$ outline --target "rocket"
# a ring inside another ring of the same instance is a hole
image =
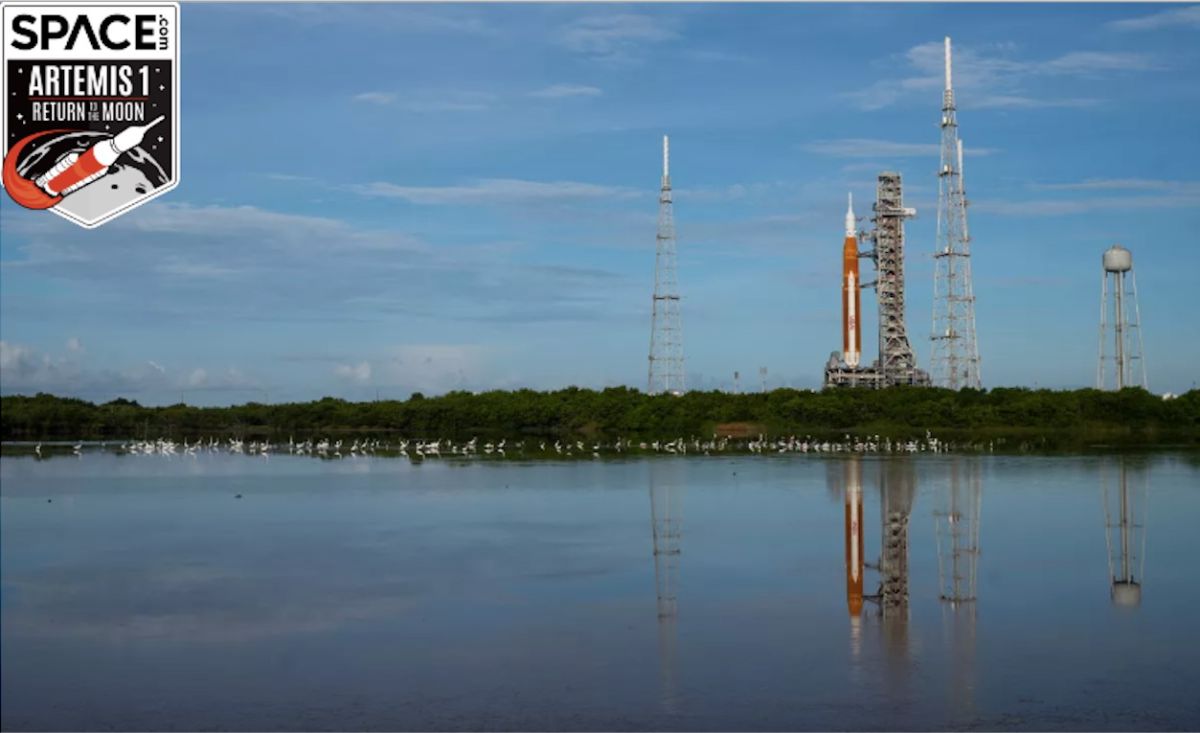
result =
[[[847,596],[848,609],[852,620],[861,617],[863,602],[863,571],[864,567],[863,550],[864,543],[862,528],[863,506],[860,462],[856,458],[847,462],[845,497],[845,549]]]
[[[860,317],[861,308],[858,256],[858,247],[856,235],[855,218],[852,206],[852,194],[850,194],[845,222],[845,236],[843,250],[843,281],[842,285],[843,327],[843,360],[851,368],[859,365],[861,353],[861,338]]]
[[[66,156],[48,171],[34,182],[51,196],[66,195],[106,175],[110,166],[124,153],[141,144],[148,131],[163,120],[165,116],[160,116],[147,125],[131,126],[112,137],[97,143],[81,154],[73,153]]]

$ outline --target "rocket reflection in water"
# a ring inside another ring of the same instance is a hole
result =
[[[844,499],[844,541],[847,608],[850,616],[852,647],[857,654],[861,641],[864,600],[878,601],[882,627],[889,653],[898,652],[901,658],[907,657],[908,589],[908,525],[915,493],[915,475],[911,461],[898,457],[869,464],[878,468],[881,503],[881,554],[878,566],[880,577],[879,592],[874,595],[864,595],[864,558],[863,461],[855,455],[844,461],[830,462],[827,466],[831,483],[835,481],[842,483]]]
[[[845,546],[847,598],[848,608],[854,627],[860,623],[863,605],[863,572],[864,568],[862,523],[863,511],[861,471],[861,461],[857,456],[846,462],[845,487]]]
[[[682,489],[679,463],[671,461],[656,462],[650,465],[650,490],[653,551],[655,572],[659,659],[663,707],[673,712],[677,703],[676,680],[676,645],[677,589],[682,533]]]

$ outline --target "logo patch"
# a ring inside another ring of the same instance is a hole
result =
[[[179,4],[155,2],[117,5],[4,3],[0,9],[3,22],[0,61],[4,110],[0,122],[3,145],[3,187],[12,200],[29,209],[49,210],[87,228],[94,228],[176,187],[179,179]]]

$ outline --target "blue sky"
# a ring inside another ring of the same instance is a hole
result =
[[[148,403],[306,400],[330,394],[359,400],[456,389],[645,386],[661,134],[671,134],[687,376],[692,388],[727,388],[738,369],[746,386],[767,366],[770,386],[818,387],[827,355],[839,347],[841,231],[847,190],[866,215],[878,171],[899,170],[918,217],[907,226],[908,326],[921,366],[929,357],[942,36],[952,36],[969,208],[984,385],[1089,386],[1095,378],[1101,251],[1118,241],[1134,252],[1151,389],[1182,392],[1200,375],[1196,280],[1200,267],[1200,6],[1140,4],[454,5],[185,5],[182,26],[182,182],[175,191],[95,231],[0,203],[0,387],[6,393],[46,390],[104,401],[120,394]]]

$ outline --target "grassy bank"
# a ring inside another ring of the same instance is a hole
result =
[[[275,440],[314,435],[390,435],[420,438],[518,437],[604,439],[670,439],[683,436],[809,435],[834,438],[849,434],[907,438],[926,433],[960,442],[1017,442],[1051,449],[1091,444],[1200,447],[1200,391],[1194,390],[1168,401],[1137,388],[1110,393],[1090,389],[1065,391],[1000,388],[988,391],[899,388],[879,391],[843,390],[816,392],[782,389],[766,393],[691,392],[682,396],[651,396],[624,387],[597,391],[574,388],[545,392],[532,391],[454,392],[429,399],[417,393],[405,401],[351,402],[330,398],[304,403],[269,404],[251,403],[226,407],[198,407],[181,404],[151,408],[123,398],[102,404],[44,394],[0,397],[0,438],[7,440],[117,440],[148,437],[187,438],[232,436]]]

